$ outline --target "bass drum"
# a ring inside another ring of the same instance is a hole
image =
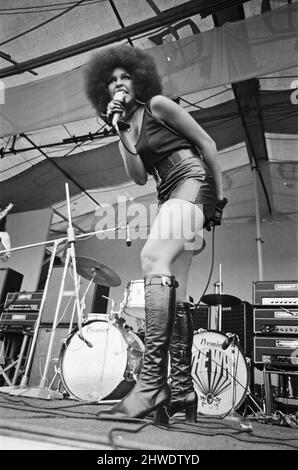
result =
[[[195,333],[193,340],[192,357],[192,375],[195,389],[198,395],[198,407],[197,411],[202,415],[222,417],[227,414],[232,410],[233,404],[233,382],[232,377],[233,369],[233,348],[235,351],[234,356],[235,360],[234,373],[235,378],[234,382],[235,392],[234,409],[239,408],[245,399],[249,381],[249,373],[247,363],[243,354],[236,344],[234,348],[230,345],[227,349],[223,350],[222,345],[227,338],[227,336],[216,331],[211,330],[209,331],[199,332]]]
[[[105,399],[117,400],[123,398],[134,386],[142,365],[142,361],[145,347],[138,336],[131,331],[113,325],[106,321],[96,320],[86,322],[82,327],[83,336],[92,346],[88,346],[79,336],[78,327],[68,336],[61,350],[60,359],[60,370],[62,383],[71,397],[81,400],[94,401]]]

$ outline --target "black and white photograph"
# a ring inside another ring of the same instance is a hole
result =
[[[0,0],[0,450],[8,451],[15,463],[24,461],[24,451],[47,451],[48,463],[57,463],[56,451],[66,451],[67,463],[135,468],[144,465],[222,465],[227,468],[240,464],[241,454],[230,461],[221,451],[247,451],[245,458],[255,465],[255,452],[276,451],[271,457],[284,466],[298,445],[298,0]]]

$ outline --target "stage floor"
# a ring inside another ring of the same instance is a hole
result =
[[[274,420],[261,413],[247,414],[242,422],[225,418],[198,415],[198,420],[196,424],[186,424],[181,414],[170,419],[169,426],[156,425],[150,417],[143,420],[131,422],[123,421],[103,421],[97,418],[96,413],[111,406],[110,404],[83,402],[66,398],[60,399],[41,399],[19,395],[14,395],[1,391],[0,396],[0,449],[5,450],[86,450],[109,451],[133,450],[186,451],[195,452],[217,450],[298,450],[298,431],[294,421],[288,420],[295,415],[275,414]],[[288,422],[281,417],[287,416]]]

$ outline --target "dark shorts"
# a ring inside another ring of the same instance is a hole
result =
[[[193,156],[193,157],[181,160],[159,181],[157,185],[159,205],[170,199],[176,198],[189,201],[201,207],[205,217],[205,225],[214,213],[217,199],[214,178],[209,169],[199,156]]]

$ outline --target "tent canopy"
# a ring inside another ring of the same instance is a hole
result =
[[[96,48],[120,42],[144,48],[155,58],[163,81],[164,93],[171,98],[180,98],[180,102],[213,138],[217,145],[224,174],[224,191],[229,200],[223,223],[245,221],[255,216],[255,195],[252,169],[257,169],[261,217],[297,218],[298,206],[297,162],[298,116],[297,95],[294,84],[298,70],[297,48],[298,36],[298,2],[266,1],[158,1],[146,0],[63,2],[58,4],[53,0],[38,9],[35,1],[27,1],[26,6],[14,0],[0,4],[1,39],[0,66],[3,104],[0,103],[1,205],[14,201],[16,212],[52,207],[55,212],[52,227],[52,236],[64,231],[67,226],[65,182],[69,182],[74,222],[80,230],[87,231],[94,225],[95,212],[107,204],[117,204],[119,197],[148,204],[155,201],[154,183],[151,178],[145,187],[139,187],[128,180],[117,146],[117,137],[94,112],[85,96],[83,82],[83,67]]]

